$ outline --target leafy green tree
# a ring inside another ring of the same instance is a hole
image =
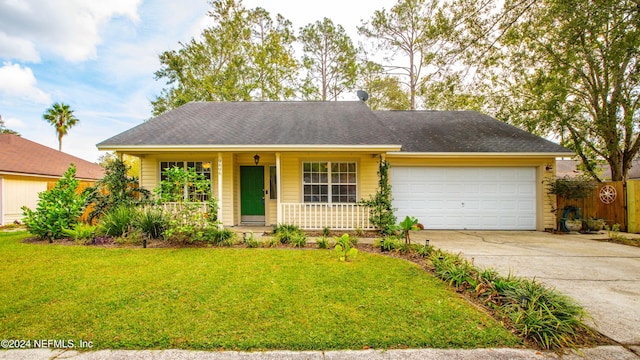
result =
[[[350,38],[341,25],[335,25],[329,18],[324,18],[323,22],[319,21],[300,29],[299,40],[303,47],[303,66],[308,71],[303,88],[303,97],[310,99],[318,99],[324,101],[337,99],[345,90],[352,89],[357,79],[357,63],[356,59],[357,51]]]
[[[80,121],[75,116],[73,111],[68,104],[60,103],[54,103],[51,107],[47,109],[43,115],[43,119],[51,124],[55,129],[59,144],[59,151],[62,151],[62,138],[67,135],[70,128],[76,125]]]
[[[252,98],[260,100],[280,100],[294,98],[297,86],[297,75],[300,65],[294,55],[293,45],[295,37],[291,22],[278,13],[274,22],[266,10],[259,7],[249,12],[250,23],[252,24],[249,54],[252,61],[253,77],[255,81],[255,89],[252,93]]]
[[[152,103],[154,116],[192,101],[239,101],[256,99],[265,100],[279,100],[293,98],[296,86],[296,76],[299,66],[294,57],[292,45],[295,40],[290,22],[279,15],[273,20],[266,10],[259,8],[248,10],[243,6],[241,0],[212,0],[209,14],[214,24],[203,31],[199,39],[193,39],[187,43],[182,43],[179,50],[166,51],[160,55],[161,68],[155,74],[157,80],[165,79],[168,85]]]
[[[128,176],[129,166],[122,160],[116,157],[107,161],[104,166],[105,170],[105,175],[97,182],[95,186],[85,189],[86,203],[91,206],[91,211],[88,216],[88,221],[91,222],[119,206],[131,207],[146,202],[150,197],[150,192],[147,190],[138,186],[138,182],[136,178]]]
[[[50,243],[54,239],[58,239],[64,237],[64,229],[71,229],[78,221],[84,209],[84,196],[77,193],[79,182],[75,177],[76,173],[76,167],[72,163],[69,168],[52,189],[38,193],[39,200],[35,211],[23,206],[22,208],[26,226],[29,231],[40,239],[47,239]]]
[[[5,125],[4,121],[2,118],[2,116],[0,116],[0,134],[12,134],[20,136],[21,135],[17,132],[13,130],[6,128]]]
[[[640,79],[639,53],[640,49],[640,8],[635,0],[507,0],[499,11],[493,11],[484,0],[458,0],[458,14],[474,14],[461,17],[456,34],[466,52],[465,60],[477,69],[486,85],[482,93],[496,117],[541,135],[553,136],[577,153],[588,173],[598,179],[596,165],[599,160],[605,160],[610,166],[613,180],[625,180],[632,161],[637,156],[640,145],[639,133]]]
[[[365,61],[359,68],[359,80],[358,82],[359,88],[365,90],[369,95],[367,102],[369,106],[372,110],[406,110],[410,109],[410,102],[408,93],[403,89],[401,84],[397,77],[386,74],[382,65],[371,61]]]
[[[388,54],[388,58],[393,64],[384,66],[389,74],[401,76],[407,80],[402,82],[409,88],[410,106],[412,110],[417,108],[416,97],[422,83],[430,80],[438,75],[441,67],[447,64],[444,57],[450,44],[446,35],[451,27],[450,21],[440,0],[400,0],[389,10],[384,9],[375,11],[371,19],[357,28],[360,34],[377,42],[378,49]],[[434,70],[427,75],[428,67]]]

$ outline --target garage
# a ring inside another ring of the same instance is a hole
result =
[[[391,167],[391,178],[393,202],[399,222],[407,216],[416,216],[425,229],[478,230],[536,230],[536,167]]]

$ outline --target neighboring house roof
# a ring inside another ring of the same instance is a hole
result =
[[[539,153],[572,154],[571,150],[480,113],[471,111],[371,111],[363,101],[326,102],[314,101],[298,101],[294,102],[193,102],[168,112],[104,141],[97,145],[101,150],[128,147],[158,147],[248,145],[378,145],[394,146],[402,152],[437,153],[458,152],[493,153]]]
[[[364,103],[359,101],[343,102],[193,102],[163,114],[98,144],[99,147],[118,145],[387,145],[398,144],[389,130],[370,110]]]
[[[11,173],[25,175],[34,175],[50,177],[61,177],[69,167],[72,162],[76,167],[76,176],[78,179],[91,180],[96,180],[102,178],[104,171],[102,167],[96,164],[42,145],[13,134],[0,134],[0,173]]]
[[[563,160],[556,160],[556,176],[560,178],[565,176],[570,177],[575,177],[584,174],[583,170],[578,170],[578,166],[581,162],[577,160]],[[627,179],[631,180],[634,179],[640,179],[640,159],[633,159],[631,168],[628,173]],[[605,163],[599,165],[598,172],[600,174],[600,179],[606,181],[611,179],[611,173],[609,165]]]
[[[572,153],[571,151],[557,144],[483,114],[473,111],[375,111],[374,113],[400,138],[403,152],[453,152],[544,153]]]

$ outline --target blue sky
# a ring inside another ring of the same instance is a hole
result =
[[[18,131],[23,137],[56,149],[58,145],[54,129],[42,119],[42,113],[56,101],[69,104],[80,121],[63,139],[63,151],[90,161],[96,161],[101,153],[96,149],[95,144],[142,122],[151,116],[150,100],[166,85],[161,81],[155,81],[153,73],[159,69],[158,55],[163,51],[180,48],[178,42],[186,42],[199,35],[208,23],[207,12],[210,6],[206,0],[161,1],[157,0],[113,0],[105,1],[83,0],[0,0],[0,114],[8,128]],[[273,15],[280,13],[293,22],[295,30],[326,16],[344,26],[354,41],[358,41],[356,27],[362,19],[369,19],[374,10],[392,7],[395,1],[384,0],[350,1],[327,0],[314,2],[282,0],[244,0],[245,8],[263,7]]]

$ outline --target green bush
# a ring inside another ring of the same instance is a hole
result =
[[[305,247],[307,242],[307,235],[301,232],[297,232],[299,233],[295,233],[291,236],[289,241],[292,246],[295,247]]]
[[[571,299],[533,280],[518,278],[510,276],[502,277],[494,270],[490,269],[480,271],[462,257],[439,251],[433,251],[430,258],[437,276],[451,285],[456,287],[458,291],[473,291],[473,294],[504,316],[509,318],[521,335],[533,341],[544,349],[560,349],[568,347],[574,347],[581,333],[591,333],[590,329],[584,324],[583,319],[589,315]]]
[[[76,242],[84,244],[90,243],[96,233],[97,227],[92,225],[82,223],[78,223],[73,229],[64,229],[63,231],[64,235],[73,238]]]
[[[162,210],[158,208],[146,207],[140,210],[133,223],[136,228],[140,230],[152,239],[160,239],[168,225],[168,220]]]
[[[295,225],[285,224],[281,224],[276,227],[274,231],[274,236],[279,242],[283,244],[287,244],[292,243],[292,240],[296,241],[300,241],[300,237],[304,237],[306,242],[306,235],[299,227]]]
[[[203,241],[217,246],[230,246],[234,244],[236,240],[236,234],[232,230],[225,228],[220,228],[215,225],[211,225],[203,229]]]
[[[127,176],[129,167],[122,159],[114,158],[106,162],[105,171],[103,178],[97,181],[95,186],[85,189],[86,203],[91,205],[91,211],[88,216],[88,221],[91,222],[113,209],[119,206],[134,206],[148,202],[150,197],[150,192],[146,189],[139,187],[137,178]]]
[[[316,241],[318,248],[323,249],[327,249],[331,246],[330,241],[327,237],[323,236]]]
[[[504,293],[509,302],[504,309],[519,332],[524,336],[533,340],[546,349],[552,349],[568,347],[573,347],[580,331],[588,332],[592,331],[581,321],[588,314],[570,298],[533,280],[521,281],[520,285]]]
[[[71,164],[69,168],[52,189],[38,193],[39,200],[35,212],[25,206],[22,207],[26,227],[31,233],[41,239],[47,239],[50,243],[54,239],[58,239],[64,237],[63,229],[72,229],[78,221],[84,209],[84,196],[77,194],[78,181],[75,177],[76,171],[75,165]]]
[[[99,226],[100,233],[115,237],[121,237],[127,234],[132,228],[138,214],[136,208],[124,205],[120,205],[112,209],[103,215],[100,221]]]

